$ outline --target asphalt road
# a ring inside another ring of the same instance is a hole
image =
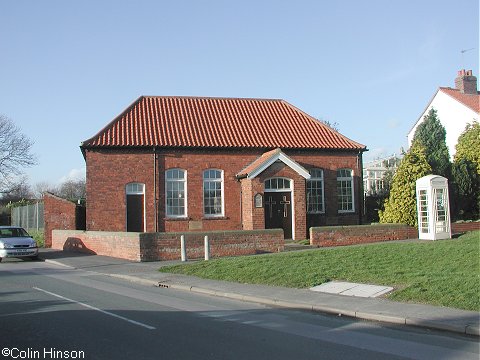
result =
[[[42,262],[13,260],[8,259],[0,263],[0,337],[1,359],[25,358],[38,359],[80,358],[91,359],[290,359],[475,359],[479,358],[478,338],[402,327],[396,327],[304,312],[279,309],[169,289],[150,287],[81,270],[70,269]]]

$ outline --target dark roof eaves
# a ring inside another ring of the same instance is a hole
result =
[[[167,149],[192,150],[258,150],[267,151],[275,149],[275,146],[203,146],[183,146],[147,145],[86,145],[82,143],[81,149],[88,150],[102,149],[103,150],[142,149],[154,149],[158,150]],[[281,149],[296,151],[337,151],[341,152],[345,151],[349,152],[351,151],[360,152],[368,151],[367,147],[365,146],[361,148],[343,148],[321,147],[294,147],[282,146]]]

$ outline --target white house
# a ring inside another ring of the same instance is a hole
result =
[[[480,119],[480,92],[477,91],[477,78],[472,75],[472,70],[460,70],[455,81],[455,88],[445,87],[440,87],[436,92],[408,134],[408,144],[410,147],[416,130],[419,124],[424,120],[424,117],[432,107],[437,111],[437,115],[440,121],[445,128],[446,132],[446,144],[449,150],[449,154],[452,159],[455,152],[455,148],[459,135],[464,131],[467,124]]]
[[[389,170],[395,172],[402,158],[395,154],[391,155],[391,156],[374,160],[364,164],[363,169],[364,195],[368,195],[379,194],[383,192],[386,186],[385,181],[385,175]]]

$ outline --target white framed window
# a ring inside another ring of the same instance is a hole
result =
[[[325,213],[324,192],[324,178],[322,169],[311,169],[310,173],[311,177],[307,182],[307,213],[313,214],[318,213]]]
[[[290,191],[291,189],[291,180],[286,178],[270,178],[272,179],[267,179],[264,184],[265,190],[265,191],[269,192],[273,192],[277,191],[279,192]]]
[[[354,199],[353,176],[353,170],[349,169],[337,169],[337,188],[338,210],[339,213],[343,213],[354,212]]]
[[[185,170],[179,169],[170,169],[165,172],[165,190],[166,212],[166,217],[183,217],[187,216],[187,193],[186,189],[187,173]]]
[[[145,185],[141,183],[128,183],[126,186],[126,194],[129,195],[143,195],[144,193]]]
[[[223,171],[216,169],[208,169],[203,172],[203,193],[204,215],[207,217],[220,217],[224,216],[224,184]]]

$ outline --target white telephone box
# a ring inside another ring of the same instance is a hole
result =
[[[416,187],[418,223],[419,238],[427,240],[447,239],[451,239],[451,229],[448,186],[448,179],[437,175],[429,175],[416,180]]]

